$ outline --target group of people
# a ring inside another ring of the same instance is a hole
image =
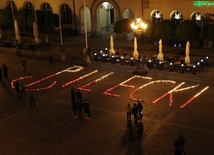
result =
[[[138,103],[134,103],[132,107],[131,106],[129,102],[126,108],[127,116],[127,127],[129,135],[129,139],[132,140],[133,138],[133,130],[135,130],[135,128],[138,135],[138,138],[141,138],[142,136],[143,128],[143,124],[142,120],[143,116],[143,106],[141,101],[139,100],[138,99]],[[132,122],[132,114],[133,116],[134,125]]]
[[[70,90],[71,96],[71,102],[74,115],[74,118],[81,118],[90,119],[90,109],[89,104],[86,98],[83,102],[83,97],[81,91],[78,89],[76,92],[75,90],[72,86],[71,88],[71,92]]]
[[[32,90],[30,90],[28,95],[26,95],[26,87],[25,83],[21,82],[22,81],[17,81],[14,86],[17,93],[17,96],[20,100],[20,98],[24,98],[24,99],[28,98],[30,107],[33,108],[35,106],[36,106],[34,98],[34,94],[33,94]]]
[[[0,81],[2,81],[2,76],[4,76],[7,80],[8,76],[8,68],[6,64],[3,64],[1,69],[1,66],[0,69]]]

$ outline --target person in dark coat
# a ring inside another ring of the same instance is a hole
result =
[[[17,97],[20,98],[20,85],[18,80],[15,84],[15,86],[14,86],[17,93]]]
[[[184,137],[182,133],[181,133],[179,137],[174,141],[174,145],[175,149],[174,155],[183,155],[181,154],[186,155],[185,150],[184,148],[186,139]]]
[[[5,78],[8,78],[8,68],[6,64],[3,64],[3,74]]]
[[[138,112],[138,108],[135,102],[132,107],[132,113],[134,117],[134,121],[136,125],[137,121],[138,118],[137,117]]]
[[[0,81],[2,81],[2,69],[0,67]]]
[[[84,112],[85,117],[86,119],[90,119],[90,111],[89,104],[87,100],[85,100],[83,104]]]
[[[78,89],[76,93],[76,99],[81,101],[82,104],[82,94],[79,89]]]
[[[29,95],[29,103],[31,108],[32,108],[37,105],[35,105],[34,95],[32,91],[33,90],[30,90]]]

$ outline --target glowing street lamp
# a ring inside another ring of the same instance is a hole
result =
[[[131,26],[132,30],[139,35],[146,31],[148,25],[142,20],[140,20],[142,19],[138,17],[136,20],[136,22],[133,21],[130,26]]]
[[[137,35],[142,35],[140,34],[145,33],[146,30],[148,25],[140,18],[139,17],[135,20],[137,21],[132,21],[131,25],[130,25],[134,33],[139,34]],[[146,36],[145,38],[145,49],[146,47]]]

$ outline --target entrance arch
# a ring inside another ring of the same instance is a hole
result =
[[[92,3],[90,11],[91,11],[91,36],[96,36],[101,32],[101,28],[105,27],[104,26],[103,24],[105,23],[106,31],[108,31],[108,24],[113,23],[120,19],[121,19],[121,11],[119,7],[119,6],[115,0],[105,0],[107,1],[99,0],[94,0],[94,2]],[[105,10],[106,18],[105,16],[104,21],[101,17],[100,19],[100,14],[104,13]],[[103,8],[104,7],[106,8]]]

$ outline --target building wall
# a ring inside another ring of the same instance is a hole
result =
[[[122,18],[122,12],[127,9],[128,9],[132,10],[134,17],[135,18],[140,17],[144,19],[151,19],[151,12],[156,9],[160,10],[161,11],[163,15],[163,19],[170,19],[170,15],[172,11],[177,10],[181,12],[183,16],[183,19],[190,19],[191,14],[195,11],[199,11],[203,14],[210,13],[214,13],[214,6],[209,6],[197,7],[193,5],[194,1],[195,0],[103,0],[85,0],[85,4],[88,9],[89,9],[90,17],[91,17],[90,22],[91,31],[97,33],[95,32],[100,31],[100,29],[106,21],[105,19],[99,19],[99,16],[97,16],[97,9],[100,5],[101,4],[106,1],[112,4],[115,10],[116,16],[116,20],[118,20]],[[44,3],[48,3],[51,5],[53,13],[54,13],[58,14],[59,10],[59,6],[62,4],[68,4],[72,11],[72,15],[74,12],[74,8],[73,3],[75,3],[75,7],[76,21],[78,23],[82,23],[84,19],[81,19],[81,12],[82,14],[81,8],[82,8],[84,4],[84,0],[13,0],[16,4],[18,9],[22,8],[27,1],[31,2],[35,8],[37,10],[41,9],[41,5]],[[8,5],[9,1],[10,0],[0,0],[0,9],[4,8]],[[210,2],[214,4],[214,0]],[[82,29],[81,25],[78,28]]]

